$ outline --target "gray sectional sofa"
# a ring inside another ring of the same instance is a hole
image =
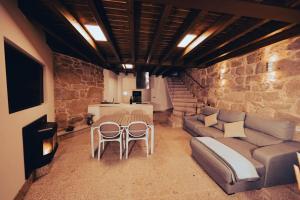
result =
[[[295,182],[295,177],[292,165],[297,163],[296,151],[300,151],[300,143],[292,140],[295,129],[294,124],[288,121],[281,120],[277,120],[270,118],[264,118],[257,115],[248,113],[224,110],[220,110],[206,106],[199,115],[184,117],[183,128],[194,136],[191,140],[192,155],[198,163],[208,174],[226,193],[230,194],[238,192],[283,184],[286,184]],[[194,137],[208,136],[215,139],[238,152],[249,160],[255,167],[260,177],[258,181],[242,181],[234,182],[232,179],[232,173],[220,158]],[[236,122],[244,120],[245,135],[248,137],[240,138],[224,138],[224,123]],[[204,117],[218,112],[218,123],[210,127],[205,127],[204,122]]]

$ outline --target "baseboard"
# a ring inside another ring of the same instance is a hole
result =
[[[30,176],[25,182],[21,188],[18,192],[14,199],[15,200],[23,200],[25,196],[33,182],[33,175],[30,175]]]
[[[91,126],[86,126],[80,129],[75,130],[70,132],[64,133],[66,134],[58,135],[59,142],[60,141],[76,136],[81,134],[85,132],[84,131],[89,129],[90,127]]]

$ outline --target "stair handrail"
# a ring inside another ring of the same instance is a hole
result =
[[[203,89],[207,87],[203,86],[201,86],[203,85],[196,80],[188,73],[185,71],[183,72],[193,81]]]
[[[167,78],[166,82],[167,92],[171,102],[172,108],[174,108],[173,101],[170,93],[169,82]]]

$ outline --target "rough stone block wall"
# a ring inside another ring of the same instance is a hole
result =
[[[56,120],[58,123],[59,129],[65,128],[69,125],[78,126],[84,125],[88,107],[89,104],[100,103],[103,97],[103,89],[104,85],[103,76],[103,69],[100,67],[90,63],[88,63],[79,59],[57,53],[54,53],[54,70],[55,92],[55,108]]]
[[[259,113],[262,115],[288,119],[300,124],[300,37],[294,37],[268,46],[257,50],[248,54],[218,63],[205,69],[193,69],[186,71],[204,87],[203,89],[196,84],[186,75],[182,73],[182,78],[193,93],[197,96],[198,100],[215,107],[250,112]]]

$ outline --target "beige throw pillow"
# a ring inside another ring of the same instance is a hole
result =
[[[204,117],[205,126],[208,127],[214,125],[218,123],[217,120],[217,113]]]
[[[224,137],[246,137],[244,130],[244,121],[240,121],[236,122],[230,123],[225,123],[224,126],[224,131],[225,129]]]

